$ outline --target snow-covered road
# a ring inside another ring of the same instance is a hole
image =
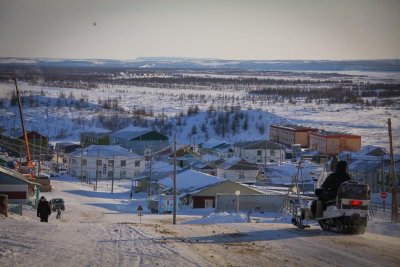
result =
[[[368,232],[361,236],[343,235],[321,231],[318,227],[314,226],[306,230],[300,230],[287,223],[240,223],[218,224],[181,224],[194,216],[178,215],[178,225],[172,225],[172,216],[146,214],[141,219],[133,212],[127,212],[138,203],[126,201],[124,189],[116,187],[114,196],[100,191],[95,192],[87,185],[60,180],[52,182],[55,191],[45,194],[47,198],[60,197],[65,198],[67,211],[63,213],[61,220],[56,220],[52,213],[48,224],[38,222],[35,210],[26,208],[23,216],[13,215],[8,218],[0,217],[0,266],[399,266],[400,258],[400,238],[398,229],[390,236]]]

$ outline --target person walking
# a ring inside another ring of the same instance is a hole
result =
[[[56,219],[61,219],[61,209],[59,208],[57,208],[57,212]]]
[[[40,221],[43,222],[48,222],[48,217],[50,216],[51,212],[51,208],[49,202],[44,198],[46,197],[42,196],[39,202],[37,209],[37,217],[40,217]]]

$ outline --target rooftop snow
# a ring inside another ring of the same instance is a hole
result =
[[[192,170],[188,170],[183,172],[176,175],[176,181],[177,191],[182,192],[189,192],[211,185],[227,180],[222,178],[221,178],[200,172]],[[173,182],[172,177],[169,177],[159,180],[159,183],[167,187],[172,188],[173,186]]]
[[[142,157],[135,153],[131,152],[127,149],[123,148],[119,146],[99,145],[91,145],[91,146],[84,148],[83,149],[82,155],[85,157],[94,157],[109,158],[114,156],[117,157],[142,158]],[[81,155],[81,151],[80,149],[78,150],[73,152],[68,155],[73,156],[80,157]]]

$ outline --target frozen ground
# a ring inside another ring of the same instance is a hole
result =
[[[297,229],[284,218],[273,224],[274,214],[259,215],[260,223],[247,223],[244,214],[213,213],[213,210],[182,210],[178,213],[176,226],[172,224],[172,215],[151,215],[145,207],[145,216],[137,217],[136,210],[138,205],[143,204],[145,195],[137,193],[131,201],[129,191],[130,185],[129,181],[117,182],[114,189],[115,194],[110,194],[110,182],[99,182],[99,190],[95,193],[91,185],[81,184],[78,180],[64,176],[51,182],[54,188],[53,192],[43,194],[48,198],[61,197],[66,200],[66,211],[58,221],[52,213],[48,224],[38,222],[35,210],[25,207],[23,216],[12,215],[8,218],[0,217],[0,266],[397,266],[400,261],[400,225],[387,224],[376,221],[370,225],[364,235],[358,236],[336,234],[322,231],[315,225],[305,230]]]

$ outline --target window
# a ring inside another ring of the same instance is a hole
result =
[[[108,160],[108,166],[113,166],[114,162],[114,160]]]
[[[135,162],[135,167],[140,167],[140,161],[138,160],[136,161]]]
[[[103,174],[106,174],[107,169],[107,165],[105,164],[103,164]]]
[[[101,166],[102,164],[102,160],[97,160],[97,166]]]
[[[98,171],[98,178],[101,178],[102,172],[100,171]]]
[[[121,160],[121,167],[125,167],[126,165],[126,160]]]
[[[244,179],[245,178],[244,173],[245,172],[240,172],[239,175],[239,179]]]
[[[213,199],[205,199],[204,202],[205,205],[203,206],[206,208],[213,208]]]
[[[82,166],[87,166],[87,159],[82,159]]]
[[[113,171],[108,171],[108,178],[112,178],[113,176]]]
[[[120,178],[126,178],[126,171],[120,171]]]
[[[262,150],[257,150],[257,156],[261,156],[262,154]]]
[[[270,150],[270,155],[273,156],[275,155],[275,150],[273,149]]]

